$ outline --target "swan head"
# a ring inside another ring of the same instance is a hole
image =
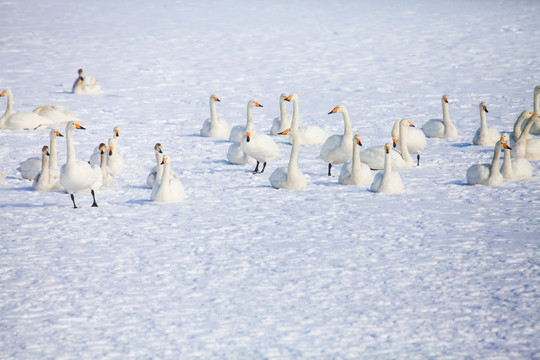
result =
[[[161,162],[162,165],[168,162],[169,160],[169,158],[167,154],[164,154]]]
[[[511,150],[511,147],[509,145],[509,135],[507,133],[503,133],[500,138],[499,142],[501,142],[503,148]]]
[[[486,111],[484,112],[488,113],[488,111],[486,103],[483,100],[479,105],[480,111]]]
[[[342,113],[347,111],[346,106],[342,104],[340,104],[332,109],[328,114],[332,114],[340,112]]]
[[[290,101],[290,99],[288,99],[288,97],[286,93],[282,93],[280,96],[280,103],[283,103],[285,101]]]
[[[70,121],[66,126],[66,130],[69,129],[74,130],[72,129],[77,129],[86,130],[86,128],[85,128],[79,124],[73,121]]]
[[[83,69],[81,68],[79,69],[78,70],[78,75],[80,80],[84,80],[84,78]]]
[[[118,137],[119,137],[119,134],[120,130],[119,126],[115,126],[113,130],[113,136]]]
[[[360,146],[362,146],[360,135],[356,134],[355,134],[353,138],[353,141]]]
[[[448,98],[448,96],[447,95],[443,95],[441,99],[442,102],[445,103],[449,103]]]
[[[297,101],[298,99],[298,95],[295,93],[291,93],[291,94],[285,97],[284,100],[289,101],[293,101],[293,100]]]
[[[50,134],[53,138],[55,136],[58,137],[63,137],[63,135],[58,131],[54,129],[52,130],[51,130]]]
[[[42,154],[47,155],[45,156],[50,156],[49,147],[46,145],[42,147]]]
[[[261,104],[254,100],[250,100],[248,103],[248,107],[264,107]]]
[[[163,153],[162,149],[162,145],[160,143],[156,143],[154,147],[155,152],[159,153]]]
[[[278,133],[278,135],[285,135],[289,134],[290,131],[291,133],[291,128],[289,128],[283,131]]]
[[[99,150],[101,154],[105,154],[107,149],[106,145],[104,143],[100,143],[99,146]]]
[[[211,103],[214,102],[220,102],[220,100],[216,95],[212,94],[209,99]]]
[[[385,145],[385,153],[388,154],[390,153],[390,145],[391,144],[387,143]]]
[[[0,97],[9,96],[7,97],[12,97],[12,93],[11,89],[5,89],[0,95]]]

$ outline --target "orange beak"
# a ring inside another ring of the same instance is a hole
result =
[[[392,138],[393,146],[394,147],[398,146],[397,145],[397,138],[393,137],[395,138]]]
[[[113,153],[113,148],[112,144],[109,148],[109,155],[110,157]]]
[[[287,100],[285,101],[290,101],[292,98],[292,94],[291,94],[283,99]]]
[[[118,137],[119,137],[119,130],[117,130],[119,129],[115,130],[115,136]]]
[[[85,130],[85,128],[80,125],[81,124],[75,123],[75,128]]]
[[[362,146],[362,145],[360,137],[359,136],[356,140],[357,144],[361,146]]]
[[[282,132],[278,133],[278,135],[287,135],[290,130],[291,129],[287,129]]]
[[[6,95],[6,91],[3,91],[0,95],[0,97],[2,97]]]
[[[257,107],[263,107],[260,103],[256,102],[254,102],[254,105]]]
[[[216,101],[220,102],[219,98],[216,97],[218,96],[214,96],[213,100],[214,98],[214,101]]]
[[[63,135],[58,131],[55,132],[55,133],[57,137],[63,137]]]
[[[331,110],[328,114],[332,114],[337,112],[339,107],[340,106],[337,106]]]
[[[249,132],[247,132],[246,137],[246,141],[249,142],[251,138],[251,133]]]

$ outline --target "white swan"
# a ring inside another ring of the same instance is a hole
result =
[[[297,190],[305,188],[307,184],[307,181],[304,175],[298,167],[298,153],[299,147],[297,130],[290,128],[278,134],[281,135],[285,135],[289,134],[292,138],[292,145],[288,167],[279,167],[272,173],[269,179],[271,186],[277,189],[282,188],[290,190]]]
[[[246,128],[248,124],[253,123],[253,107],[264,107],[254,100],[250,100],[247,105],[247,115],[246,126],[242,126],[238,125],[233,128],[230,136],[229,140],[234,142],[229,146],[227,156],[229,163],[239,165],[239,164],[254,163],[255,159],[245,154],[245,153],[241,148],[240,144],[246,133]],[[239,135],[234,134],[232,133],[238,133]]]
[[[536,135],[540,135],[540,85],[538,85],[534,88],[533,101],[533,107],[535,119],[535,121],[532,126],[530,130],[530,133]]]
[[[112,171],[114,176],[121,173],[124,167],[124,161],[118,150],[118,142],[120,134],[120,129],[118,125],[113,128],[113,133],[112,137],[108,140],[109,147],[109,151],[108,158],[107,162]],[[101,153],[98,145],[94,150],[94,151],[90,158],[90,164],[99,166],[101,162]]]
[[[170,176],[170,161],[168,155],[164,154],[162,160],[161,166],[163,166],[163,171],[161,180],[155,181],[152,188],[151,197],[151,201],[164,202],[179,202],[183,200],[185,196],[184,188],[182,184],[179,180],[175,178]]]
[[[200,130],[200,135],[204,137],[225,138],[229,138],[230,132],[229,125],[226,120],[222,118],[218,118],[216,110],[216,102],[220,102],[219,98],[215,95],[211,95],[209,99],[210,113],[210,117],[204,121],[203,126]]]
[[[408,129],[415,126],[407,119],[403,119],[399,120],[399,125],[398,138],[401,140],[399,144],[401,153],[394,149],[390,149],[389,155],[392,162],[392,168],[407,168],[412,166],[413,160],[409,152],[408,147],[409,142],[408,139]],[[386,150],[385,146],[373,146],[361,151],[361,161],[367,164],[372,170],[379,170],[384,168],[386,154]],[[396,137],[393,137],[394,146],[397,144]]]
[[[13,113],[13,92],[9,89],[5,89],[0,95],[0,97],[7,96],[7,106],[4,114],[0,119],[0,129],[19,130],[30,130],[43,129],[50,126],[55,125],[55,122],[45,117],[39,115],[33,112],[27,112],[25,111]]]
[[[457,138],[457,130],[452,123],[450,119],[448,108],[448,99],[447,95],[443,95],[441,99],[443,114],[443,119],[432,119],[425,123],[422,127],[423,132],[427,137],[434,138]]]
[[[407,149],[410,154],[417,154],[417,166],[419,166],[421,152],[425,149],[426,145],[426,137],[423,131],[418,128],[413,126],[408,128],[407,133]],[[392,136],[394,147],[402,148],[400,137],[400,121],[402,120],[397,120],[394,124],[391,134]]]
[[[506,140],[498,140],[495,145],[493,158],[491,163],[481,164],[476,164],[469,167],[466,173],[467,182],[472,185],[477,184],[487,185],[492,186],[498,186],[502,184],[503,180],[503,176],[500,172],[499,166],[500,160],[500,153],[503,148],[509,148],[508,144]]]
[[[514,147],[513,146],[517,140],[519,140],[520,137],[523,131],[524,126],[526,125],[526,121],[524,120],[527,120],[532,116],[535,114],[529,110],[524,110],[518,117],[515,123],[514,124],[512,135],[510,138],[510,146]],[[533,138],[531,134],[530,136],[530,131],[528,135],[527,134],[527,139]]]
[[[271,137],[265,134],[256,133],[254,123],[249,123],[246,128],[246,135],[240,143],[240,148],[246,155],[255,159],[257,163],[253,173],[255,174],[259,173],[259,164],[263,162],[263,167],[260,173],[263,173],[266,167],[268,161],[276,159],[281,159],[281,155],[278,146]]]
[[[317,126],[312,125],[306,126],[299,126],[299,113],[298,94],[293,93],[284,99],[293,102],[293,115],[291,123],[291,128],[297,129],[298,136],[298,140],[301,145],[319,145],[324,143],[328,138],[330,134],[321,128]],[[289,138],[289,142],[292,143],[290,136]]]
[[[341,168],[340,174],[339,175],[338,182],[345,185],[367,185],[371,184],[373,180],[373,176],[371,170],[367,164],[361,162],[360,155],[360,146],[362,146],[360,136],[356,134],[353,138],[353,145],[352,160],[344,164]]]
[[[370,191],[374,192],[390,194],[400,193],[404,191],[404,186],[401,177],[398,172],[392,171],[392,162],[390,152],[391,148],[388,142],[385,146],[385,156],[384,169],[376,174],[373,182],[370,187]]]
[[[274,118],[272,126],[270,132],[272,135],[276,136],[280,134],[291,127],[291,116],[287,114],[286,105],[286,100],[287,94],[283,93],[279,97],[280,111],[280,115]]]
[[[325,141],[317,158],[322,160],[328,163],[328,176],[331,176],[331,169],[332,165],[342,164],[348,161],[352,156],[352,130],[350,118],[347,108],[343,104],[339,104],[327,114],[342,113],[344,124],[344,131],[343,135],[332,135]]]
[[[500,139],[501,135],[499,131],[494,127],[487,125],[486,114],[488,111],[486,103],[482,101],[479,105],[480,115],[480,127],[477,129],[473,138],[473,144],[483,146],[492,146]]]
[[[41,170],[42,163],[42,159],[38,157],[32,157],[27,159],[20,163],[17,169],[21,174],[22,177],[29,180],[33,180],[36,176]],[[49,134],[50,140],[49,150],[50,154],[49,161],[49,167],[53,176],[59,177],[59,169],[57,159],[57,144],[56,137],[64,137],[58,130],[52,129]]]
[[[540,139],[534,138],[529,139],[528,136],[531,128],[535,122],[535,115],[532,115],[527,121],[525,126],[518,140],[514,144],[512,148],[511,155],[514,158],[524,158],[530,160],[540,160]]]
[[[48,105],[44,106],[40,106],[33,110],[33,112],[39,115],[47,118],[51,120],[57,124],[65,124],[70,121],[78,122],[79,123],[83,121],[83,120],[79,118],[72,112],[68,110],[64,109],[64,107],[60,105]]]
[[[511,158],[511,152],[510,148],[504,148],[504,154],[503,163],[500,170],[502,175],[503,175],[504,179],[527,179],[532,177],[533,172],[533,168],[529,161],[524,158],[517,158],[513,160]],[[502,133],[501,140],[508,143],[510,136],[506,133]]]
[[[42,149],[42,165],[41,170],[36,176],[33,181],[32,186],[35,190],[41,191],[58,190],[63,190],[62,186],[59,184],[58,179],[50,176],[49,162],[49,158],[50,154],[49,151],[49,147],[45,145]]]
[[[161,143],[155,143],[154,149],[156,160],[156,166],[153,167],[147,177],[147,184],[151,189],[155,181],[160,181],[162,176],[163,170],[163,166],[161,166],[162,161],[163,157],[163,151]],[[177,178],[176,174],[175,174],[174,170],[170,169],[170,176],[176,178]]]
[[[86,129],[75,122],[69,122],[66,126],[67,161],[61,168],[60,183],[70,195],[74,208],[77,208],[74,196],[75,193],[89,192],[92,194],[93,202],[92,207],[96,207],[98,206],[95,199],[95,191],[101,187],[102,183],[102,173],[100,167],[96,165],[92,166],[87,161],[77,161],[73,139],[73,129]]]
[[[115,185],[114,175],[111,168],[107,165],[108,158],[108,154],[107,147],[103,142],[99,146],[101,156],[100,163],[100,167],[102,175],[102,186],[106,187],[110,187]],[[109,139],[109,151],[112,151],[111,139]]]
[[[101,92],[101,87],[98,81],[92,76],[85,76],[82,69],[78,69],[78,77],[75,81],[72,87],[72,93],[77,94],[96,94]]]

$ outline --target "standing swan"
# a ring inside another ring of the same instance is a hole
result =
[[[220,102],[219,98],[215,95],[211,95],[209,99],[210,113],[210,117],[204,121],[203,126],[200,130],[200,134],[204,137],[225,138],[229,138],[230,133],[230,129],[228,124],[226,120],[222,118],[218,118],[216,110],[216,102]]]
[[[183,200],[185,196],[184,188],[182,184],[179,180],[175,178],[170,176],[170,161],[168,155],[164,154],[162,161],[161,166],[163,166],[163,171],[161,180],[155,181],[152,188],[151,199],[152,201],[163,202],[179,202]]]
[[[42,163],[42,159],[37,157],[31,157],[21,162],[17,168],[23,178],[30,180],[34,179],[41,169]],[[61,133],[54,129],[49,132],[50,141],[49,150],[50,154],[49,161],[49,167],[54,176],[59,177],[59,171],[57,159],[57,144],[56,137],[64,137]]]
[[[287,114],[286,105],[286,100],[287,94],[283,93],[279,97],[280,111],[280,116],[273,119],[273,123],[270,132],[272,135],[276,136],[280,134],[286,130],[291,127],[291,116]]]
[[[230,163],[238,165],[242,164],[251,163],[255,162],[255,159],[247,155],[241,148],[240,143],[245,135],[247,126],[253,122],[253,107],[264,107],[254,100],[250,100],[247,105],[247,115],[246,126],[242,126],[238,125],[233,128],[230,135],[229,140],[233,142],[228,149],[227,158]],[[237,135],[233,133],[239,133]]]
[[[31,130],[42,129],[56,124],[54,121],[39,115],[33,112],[29,112],[25,111],[13,113],[13,92],[9,89],[5,89],[0,95],[0,97],[7,96],[7,106],[4,114],[0,119],[0,129],[19,130]]]
[[[264,107],[254,100],[249,100],[247,107],[247,117],[245,126],[241,125],[237,125],[232,128],[230,132],[229,141],[234,143],[239,142],[244,138],[247,126],[247,125],[253,121],[253,107]]]
[[[390,154],[390,145],[388,142],[385,146],[385,155],[384,170],[377,173],[375,177],[373,182],[370,187],[370,191],[375,192],[390,194],[400,193],[404,191],[404,187],[400,174],[392,171],[392,162]]]
[[[532,177],[533,168],[529,161],[524,158],[517,158],[513,160],[511,158],[511,152],[510,148],[504,148],[504,154],[503,163],[500,170],[502,175],[503,175],[504,179],[527,179]],[[508,143],[509,139],[509,135],[506,133],[502,133],[501,140]]]
[[[492,186],[498,186],[502,184],[503,180],[503,176],[500,172],[499,167],[500,157],[500,153],[503,148],[507,148],[510,149],[506,140],[498,140],[495,145],[493,158],[491,164],[476,164],[469,167],[466,173],[467,182],[472,185],[477,184],[487,185]]]
[[[77,94],[96,94],[100,92],[101,88],[99,82],[92,76],[85,76],[82,69],[78,69],[78,77],[75,81],[72,87],[72,93]]]
[[[328,164],[328,176],[331,176],[331,169],[332,165],[341,164],[346,162],[352,157],[352,130],[350,118],[347,108],[343,104],[339,104],[327,114],[342,113],[344,124],[344,131],[343,135],[332,135],[326,140],[322,147],[319,156],[316,158],[324,160]]]
[[[265,134],[260,134],[255,132],[255,127],[253,123],[249,123],[246,128],[246,136],[240,143],[240,149],[247,155],[253,158],[257,161],[255,169],[254,169],[252,174],[263,173],[266,167],[267,162],[274,159],[281,159],[281,155],[278,146],[271,137]],[[263,162],[263,168],[259,173],[259,164]]]
[[[77,161],[73,139],[73,129],[80,129],[84,130],[85,128],[74,122],[69,122],[66,126],[67,161],[61,168],[60,181],[61,184],[70,195],[74,208],[77,208],[74,197],[74,193],[88,192],[89,190],[93,198],[92,208],[98,206],[95,199],[95,192],[102,184],[102,173],[100,167],[95,165],[93,166],[85,161]]]
[[[360,136],[356,134],[353,139],[352,161],[344,164],[341,168],[340,174],[338,180],[339,183],[346,185],[367,185],[371,184],[373,180],[373,176],[370,167],[360,161],[360,153],[359,149],[361,145],[362,147]]]
[[[299,147],[297,130],[290,128],[278,134],[281,135],[285,135],[289,134],[292,138],[292,145],[288,167],[279,167],[272,173],[269,179],[271,185],[277,189],[282,188],[290,190],[297,190],[305,188],[307,184],[307,181],[304,175],[298,167],[298,153]]]
[[[299,127],[299,105],[298,94],[293,93],[284,99],[293,102],[293,115],[291,123],[291,128],[296,129],[298,134],[298,138],[299,144],[304,145],[319,145],[324,143],[328,138],[330,134],[321,128],[317,126],[312,125],[308,126],[303,126]],[[292,143],[291,137],[289,137],[290,142]]]
[[[495,127],[487,126],[486,114],[488,110],[485,102],[481,102],[479,105],[481,123],[480,124],[480,128],[477,129],[475,134],[473,138],[473,144],[483,146],[494,146],[496,142],[500,139],[501,135],[499,131]]]
[[[447,95],[443,95],[441,99],[443,114],[443,120],[437,119],[432,119],[425,123],[422,127],[422,129],[426,136],[432,138],[457,138],[457,130],[452,123],[450,119],[448,108],[448,99]]]

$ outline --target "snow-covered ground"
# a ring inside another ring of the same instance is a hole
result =
[[[8,176],[0,185],[0,359],[87,358],[226,358],[230,359],[337,358],[540,358],[540,162],[533,162],[534,178],[491,187],[466,185],[465,173],[470,164],[490,162],[494,149],[470,145],[479,121],[478,102],[487,101],[489,125],[509,132],[520,111],[533,108],[533,87],[540,84],[540,3],[536,1],[263,1],[87,1],[0,1],[0,87],[13,89],[15,111],[30,110],[42,104],[60,104],[80,115],[87,130],[74,132],[78,159],[88,159],[96,146],[109,138],[115,125],[121,128],[119,150],[126,163],[113,188],[103,188],[96,195],[99,208],[91,208],[91,195],[76,195],[79,209],[73,209],[69,196],[61,192],[37,192],[15,169],[23,159],[40,155],[41,146],[48,144],[48,131],[0,131],[0,170]],[[221,99],[216,111],[232,125],[245,124],[247,102],[253,98],[265,106],[254,110],[254,122],[259,132],[268,132],[279,111],[279,94],[295,92],[300,96],[301,125],[317,125],[334,134],[344,131],[341,116],[327,113],[342,102],[350,111],[354,132],[361,135],[364,147],[389,142],[392,123],[406,116],[417,126],[441,115],[440,95],[448,94],[450,114],[460,134],[456,140],[429,139],[419,167],[400,170],[406,192],[396,195],[373,194],[364,187],[338,185],[339,165],[329,179],[326,164],[316,158],[321,146],[300,147],[299,166],[309,180],[306,190],[274,190],[267,179],[276,167],[287,165],[291,145],[277,138],[283,160],[270,162],[264,174],[252,175],[253,164],[234,166],[227,163],[228,141],[199,137],[202,122],[209,117],[208,98],[213,92]],[[155,162],[153,145],[161,142],[186,190],[186,200],[176,204],[151,203],[145,178]],[[103,91],[100,95],[74,95],[69,92],[80,68],[100,81]],[[59,164],[65,163],[65,140],[59,139]]]

